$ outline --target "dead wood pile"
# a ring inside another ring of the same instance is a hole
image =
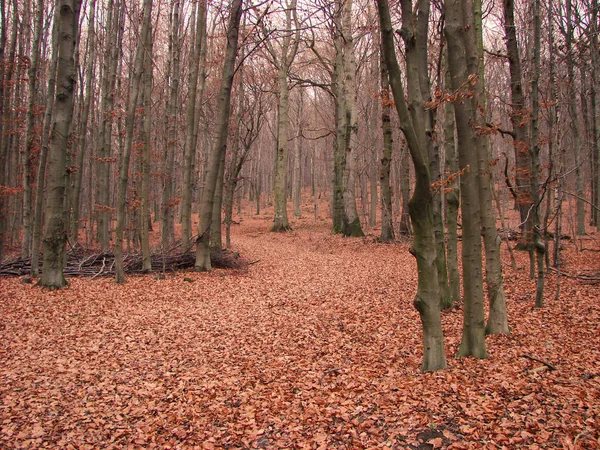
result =
[[[115,275],[115,258],[113,253],[96,253],[82,249],[69,252],[67,262],[64,271],[65,276],[80,277],[109,277]],[[152,272],[173,272],[193,268],[195,263],[195,254],[189,252],[185,253],[156,253],[151,255]],[[242,269],[247,267],[248,262],[237,253],[223,250],[212,250],[211,255],[211,260],[214,268],[229,269]],[[22,276],[30,274],[31,266],[31,259],[18,257],[7,260],[0,264],[0,276]],[[124,259],[124,269],[126,274],[142,274],[142,254],[125,254]],[[40,256],[40,262],[44,259]]]

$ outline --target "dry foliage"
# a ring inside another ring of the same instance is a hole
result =
[[[436,373],[420,373],[421,346],[418,313],[411,307],[417,276],[415,263],[405,244],[376,244],[373,239],[346,239],[328,234],[328,223],[299,219],[290,233],[268,234],[269,220],[250,220],[234,230],[235,249],[250,261],[260,261],[243,270],[206,273],[180,272],[158,281],[151,276],[130,277],[127,285],[115,285],[111,279],[71,278],[68,288],[58,291],[43,290],[12,277],[0,279],[0,448],[206,448],[489,448],[600,448],[600,301],[597,287],[574,279],[563,279],[561,300],[553,301],[556,274],[549,274],[545,310],[533,310],[534,283],[527,279],[527,270],[505,269],[511,336],[488,337],[489,360],[449,358],[449,369]],[[443,320],[449,357],[457,352],[462,322],[460,307],[444,313]],[[599,267],[594,252],[575,253],[569,243],[567,271],[575,273]],[[551,364],[556,370],[529,358],[525,354]]]

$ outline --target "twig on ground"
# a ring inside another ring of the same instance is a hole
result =
[[[552,371],[556,370],[556,367],[546,361],[540,359],[529,355],[527,354],[521,354],[520,357],[532,360],[533,361],[538,362],[545,365],[548,369]]]
[[[337,373],[343,368],[341,367],[335,367],[337,368],[333,368],[326,370],[325,371],[319,380],[318,383],[320,386],[322,383],[322,382],[327,375],[333,373]]]

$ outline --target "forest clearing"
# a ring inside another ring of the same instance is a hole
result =
[[[70,278],[68,287],[55,291],[36,287],[15,277],[0,277],[0,400],[0,448],[422,448],[582,448],[600,448],[600,298],[597,285],[562,277],[560,299],[555,301],[556,275],[548,274],[545,309],[534,309],[535,286],[526,269],[515,270],[504,264],[510,335],[487,336],[488,359],[455,358],[461,336],[462,316],[461,305],[442,313],[449,369],[431,373],[421,373],[422,344],[419,316],[412,303],[417,281],[416,263],[406,243],[380,244],[371,236],[354,240],[331,234],[328,221],[306,217],[295,219],[293,232],[269,234],[270,214],[255,217],[244,217],[233,230],[234,250],[253,263],[246,270],[169,273],[163,281],[151,275],[129,277],[127,284],[115,284],[113,278]],[[564,242],[564,272],[570,274],[599,273],[597,234],[590,235],[582,252],[571,241]],[[527,253],[515,252],[519,266],[527,266]]]

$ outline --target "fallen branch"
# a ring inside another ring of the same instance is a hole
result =
[[[95,274],[92,278],[93,279],[94,279],[100,275],[103,271],[105,267],[105,264],[106,258],[103,258],[102,266],[99,272]],[[80,268],[81,270],[81,265]]]
[[[552,371],[556,370],[556,367],[549,363],[545,361],[529,355],[527,354],[521,354],[520,357],[532,360],[533,361],[543,364],[550,370]]]
[[[335,368],[329,369],[325,371],[319,380],[318,383],[320,386],[322,383],[322,382],[327,375],[333,373],[337,373],[343,368],[341,367],[337,367]]]

